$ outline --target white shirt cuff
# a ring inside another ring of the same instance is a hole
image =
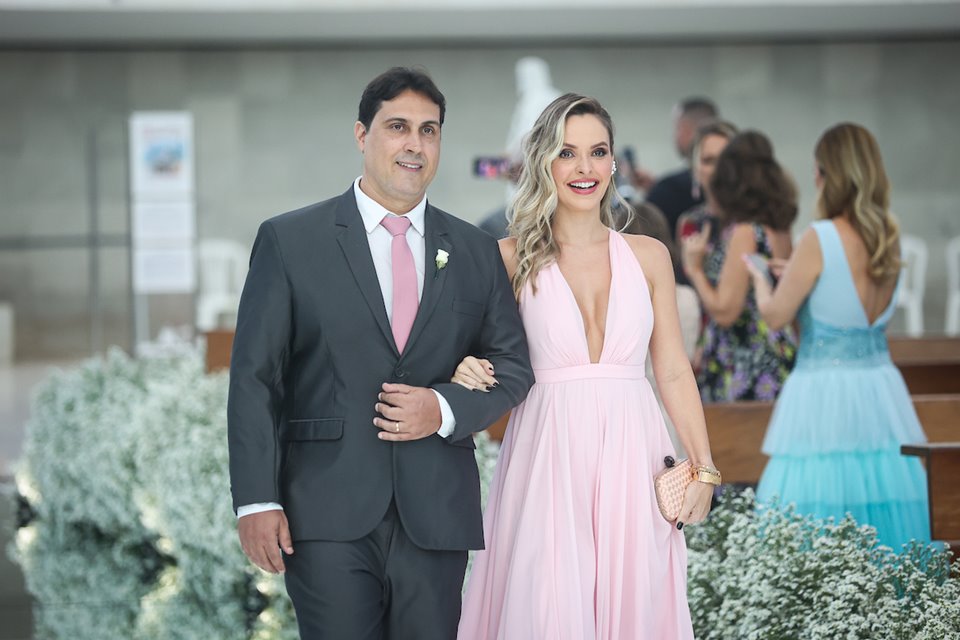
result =
[[[271,510],[284,510],[280,504],[271,502],[267,502],[265,503],[255,503],[238,507],[237,512],[238,518],[253,514]]]
[[[437,433],[441,437],[446,438],[454,432],[456,424],[456,420],[451,407],[444,397],[435,389],[431,389],[437,397],[441,413],[441,425]]]

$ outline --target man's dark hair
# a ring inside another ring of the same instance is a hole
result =
[[[682,117],[690,118],[698,122],[710,118],[718,118],[719,112],[713,101],[705,97],[691,97],[685,99],[679,103],[679,110]]]
[[[439,108],[440,116],[439,120],[441,125],[444,121],[445,111],[445,98],[426,72],[415,68],[407,67],[393,67],[375,78],[366,86],[360,100],[357,119],[365,128],[369,129],[373,119],[384,101],[389,101],[408,90],[420,94],[435,103]]]

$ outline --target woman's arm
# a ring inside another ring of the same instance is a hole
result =
[[[683,349],[673,273],[668,252],[664,245],[650,238],[638,236],[626,236],[632,247],[647,278],[650,289],[654,315],[654,321],[649,350],[658,387],[668,414],[675,426],[678,434],[693,463],[712,466],[712,460],[699,393],[690,363]]]
[[[684,246],[684,268],[690,282],[696,290],[704,308],[718,325],[725,327],[731,326],[742,313],[750,286],[750,276],[739,256],[745,253],[750,254],[756,252],[756,244],[753,227],[749,224],[736,224],[732,230],[720,275],[716,287],[711,285],[703,270],[703,262],[705,245],[710,230],[709,223],[699,235],[685,241]]]
[[[692,369],[683,347],[676,298],[674,275],[668,250],[663,244],[651,238],[625,235],[646,276],[651,294],[654,319],[649,351],[658,388],[666,410],[693,465],[714,468],[700,396]],[[709,484],[694,481],[686,494],[679,521],[693,524],[703,519],[709,511],[713,487]]]
[[[741,262],[752,278],[759,311],[761,316],[771,330],[779,330],[791,322],[795,317],[800,307],[813,288],[822,270],[822,256],[816,231],[811,227],[805,232],[787,264],[777,286],[774,290],[766,276],[744,258],[744,254],[740,254]]]
[[[495,371],[491,362],[484,358],[478,358],[472,355],[464,358],[455,371],[451,381],[472,390],[488,392],[499,384],[494,375]],[[512,280],[517,268],[516,251],[516,239],[511,237],[498,240],[498,245],[502,259],[512,286]]]

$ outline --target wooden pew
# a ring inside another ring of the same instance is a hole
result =
[[[931,394],[960,393],[960,339],[943,337],[929,338],[889,338],[891,357],[900,370],[912,395]],[[230,354],[234,332],[230,330],[215,330],[207,333],[207,371],[213,371],[229,367]],[[489,433],[502,435],[502,430],[498,431],[494,429]]]
[[[493,439],[498,441],[502,441],[510,414],[509,412],[494,423],[486,429],[487,434]]]
[[[936,443],[901,446],[901,452],[905,455],[915,455],[922,459],[926,467],[929,503],[930,530],[932,539],[947,542],[955,551],[960,550],[960,441],[949,443]]]
[[[205,333],[206,342],[205,365],[205,371],[209,373],[229,368],[234,334],[234,330],[213,330]]]
[[[766,457],[760,450],[773,407],[772,403],[739,402],[735,403],[707,405],[704,408],[714,461],[727,482],[751,484],[758,482],[766,463]],[[929,442],[935,443],[960,441],[960,394],[912,396],[914,406]]]
[[[906,338],[889,338],[889,347],[892,360],[900,370],[909,390],[912,395],[931,394],[960,393],[960,339],[944,337]]]
[[[723,471],[725,481],[750,484],[757,482],[765,466],[767,457],[761,452],[761,445],[772,413],[773,403],[765,402],[738,402],[705,405],[704,410],[714,461]],[[912,399],[919,419],[930,442],[943,442],[960,441],[960,394],[914,395]],[[509,413],[488,428],[487,433],[493,439],[502,440]]]
[[[755,484],[759,479],[766,464],[767,458],[761,451],[762,442],[773,410],[773,403],[765,402],[735,402],[703,405],[713,460],[717,468],[721,470],[724,482],[743,484]]]

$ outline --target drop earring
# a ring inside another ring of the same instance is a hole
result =
[[[617,171],[617,164],[615,159],[612,164],[612,168],[611,175],[615,174]]]

